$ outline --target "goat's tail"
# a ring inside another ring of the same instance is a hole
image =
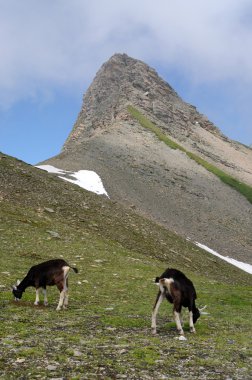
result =
[[[74,272],[77,273],[78,273],[78,269],[74,267],[71,267],[70,265],[71,270],[72,268]]]

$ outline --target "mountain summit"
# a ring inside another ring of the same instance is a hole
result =
[[[43,162],[64,170],[76,171],[81,170],[93,170],[100,176],[111,199],[134,209],[149,218],[155,220],[178,234],[204,244],[225,256],[229,256],[252,264],[252,205],[242,194],[221,181],[220,177],[229,177],[237,185],[252,186],[252,150],[248,147],[230,140],[221,133],[219,129],[193,106],[184,102],[174,90],[151,68],[143,62],[129,57],[125,54],[115,54],[101,67],[84,96],[82,107],[76,122],[59,155]]]
[[[204,129],[209,130],[217,134],[219,133],[218,129],[205,117],[199,114],[194,107],[184,102],[171,87],[163,79],[159,77],[156,71],[141,61],[132,58],[124,54],[114,54],[107,62],[103,64],[86,93],[83,100],[83,106],[73,129],[64,146],[63,151],[71,148],[73,144],[80,143],[87,137],[90,137],[100,130],[103,131],[114,123],[124,120],[129,120],[129,115],[125,112],[127,105],[132,104],[141,110],[153,120],[158,122],[164,128],[173,136],[178,138],[187,137],[192,133],[195,128],[195,124],[200,124]]]

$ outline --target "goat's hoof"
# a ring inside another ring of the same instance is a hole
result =
[[[37,306],[39,305],[39,302],[34,302],[34,305]]]
[[[48,306],[48,302],[44,302],[44,306]]]
[[[152,328],[152,335],[157,335],[157,332],[155,328]]]
[[[61,307],[57,307],[56,310],[59,311],[61,310]]]
[[[184,335],[184,331],[182,330],[178,330],[179,335],[185,336]]]
[[[196,332],[195,328],[190,328],[190,332],[192,333],[196,333]]]

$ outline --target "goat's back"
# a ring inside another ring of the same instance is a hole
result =
[[[156,278],[156,282],[160,282],[158,281],[163,278],[170,279],[171,277],[174,281],[174,286],[181,291],[185,298],[191,297],[195,300],[197,297],[196,291],[194,286],[192,282],[189,278],[187,278],[185,274],[178,270],[173,268],[168,268],[161,276]]]
[[[38,285],[41,286],[49,285],[53,285],[62,280],[63,278],[63,273],[62,268],[65,267],[69,267],[69,265],[65,260],[61,259],[52,259],[33,266],[30,269],[27,274],[27,278],[29,278],[29,281],[34,282]]]

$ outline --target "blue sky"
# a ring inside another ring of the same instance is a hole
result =
[[[0,0],[0,151],[9,154],[32,164],[37,163],[59,153],[64,142],[71,130],[80,110],[83,94],[91,83],[99,67],[115,53],[126,53],[134,58],[141,59],[155,69],[178,93],[184,100],[196,106],[199,111],[207,116],[227,136],[248,145],[252,144],[252,47],[252,3],[248,0],[214,0],[210,1],[194,0],[137,0],[91,0],[42,0]]]

